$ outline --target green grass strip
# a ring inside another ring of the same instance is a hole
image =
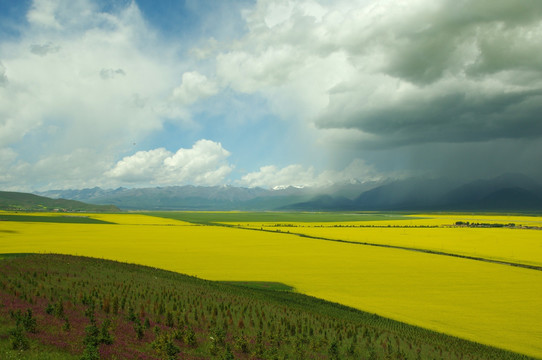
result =
[[[170,211],[166,212],[146,212],[142,214],[153,216],[174,219],[194,223],[204,224],[226,222],[238,223],[249,222],[339,222],[362,221],[397,220],[408,219],[408,216],[394,214],[376,213],[367,213],[345,212],[346,213],[322,212],[183,212]]]
[[[90,224],[113,224],[113,223],[84,216],[64,215],[55,216],[37,215],[20,215],[4,214],[0,214],[0,221],[25,222],[36,222],[59,223],[67,223]]]
[[[294,289],[293,287],[283,283],[277,282],[253,281],[219,281],[220,283],[251,288],[252,289],[258,289],[278,291],[293,291]]]

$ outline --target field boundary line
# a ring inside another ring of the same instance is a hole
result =
[[[232,225],[216,223],[207,223],[204,225],[214,226],[218,226],[248,230],[267,232],[278,234],[292,235],[307,238],[318,240],[350,244],[355,245],[378,247],[417,252],[435,255],[445,256],[490,263],[500,265],[510,266],[528,269],[538,271],[542,271],[542,266],[531,265],[492,259],[481,257],[457,254],[434,250],[425,249],[395,245],[364,242],[360,242],[348,240],[334,239],[310,235],[300,233],[261,229],[246,227],[238,225]]]

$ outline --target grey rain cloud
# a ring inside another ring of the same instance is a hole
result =
[[[429,142],[475,142],[506,138],[542,138],[542,41],[542,2],[530,1],[444,1],[421,10],[417,9],[399,19],[393,16],[387,21],[381,20],[360,37],[360,43],[345,43],[345,48],[352,57],[352,62],[361,68],[367,59],[377,55],[381,62],[372,75],[376,75],[375,88],[381,87],[385,95],[377,96],[358,86],[368,79],[362,73],[358,78],[339,85],[330,92],[330,104],[316,121],[317,127],[355,129],[373,135],[372,140],[360,146],[377,147],[388,147]]]
[[[61,47],[50,42],[49,42],[45,44],[34,44],[30,46],[30,51],[34,54],[40,56],[44,56],[52,53],[56,53],[60,51]]]
[[[110,79],[112,79],[119,76],[125,76],[126,74],[124,70],[120,69],[102,69],[100,72],[100,77],[105,80]]]
[[[8,81],[8,79],[6,73],[6,69],[2,63],[1,61],[0,63],[0,86],[4,87],[3,86],[7,85]]]
[[[409,97],[395,103],[384,104],[376,109],[366,109],[362,106],[347,107],[341,101],[330,106],[328,117],[319,119],[319,126],[327,128],[352,128],[378,136],[376,143],[369,143],[364,145],[380,147],[403,145],[411,143],[450,142],[472,142],[506,138],[535,138],[542,137],[542,122],[539,117],[542,112],[542,89],[503,94],[468,94],[460,92],[450,92],[439,96],[421,97]]]
[[[540,50],[542,45],[533,35],[532,31],[539,31],[542,14],[542,2],[523,0],[511,2],[503,0],[491,1],[454,1],[450,0],[441,2],[441,6],[428,6],[429,10],[422,11],[405,18],[403,22],[391,27],[392,33],[382,30],[374,36],[388,47],[390,55],[389,62],[385,68],[387,73],[418,84],[427,84],[451,73],[457,76],[466,70],[470,76],[490,74],[508,70],[542,70]]]

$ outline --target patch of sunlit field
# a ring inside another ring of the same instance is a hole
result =
[[[38,252],[75,254],[148,265],[213,280],[250,281],[275,281],[291,285],[299,292],[456,336],[542,358],[542,272],[538,271],[458,258],[408,251],[318,240],[286,234],[210,226],[186,226],[31,223],[0,221],[0,253]]]
[[[408,220],[391,220],[318,223],[295,222],[283,223],[262,222],[244,223],[228,223],[232,225],[271,231],[287,232],[331,239],[376,244],[397,246],[443,252],[460,255],[485,258],[493,260],[519,263],[529,265],[542,266],[542,231],[536,230],[501,228],[480,228],[450,227],[458,221],[474,223],[503,224],[513,223],[520,226],[542,227],[542,217],[468,214],[422,214],[418,215],[410,215]]]
[[[294,233],[337,240],[342,240],[366,243],[396,246],[435,251],[467,256],[484,258],[492,260],[511,262],[529,265],[542,266],[542,231],[536,230],[511,229],[505,228],[408,228],[326,227],[309,227],[274,226],[270,227],[261,227],[268,230]]]

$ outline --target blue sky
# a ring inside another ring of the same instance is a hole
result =
[[[515,1],[480,0],[474,3],[448,0],[385,1],[267,0],[251,1],[151,0],[0,0],[0,189],[26,191],[64,188],[165,186],[190,184],[276,187],[289,185],[320,186],[411,176],[489,177],[515,171],[542,180],[538,157],[542,152],[542,67],[541,63],[542,3],[525,0]]]

